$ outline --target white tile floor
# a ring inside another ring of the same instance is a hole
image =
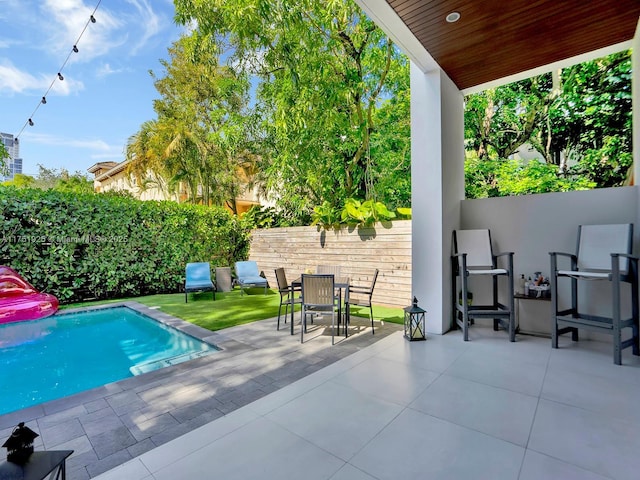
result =
[[[562,340],[559,350],[551,350],[550,340],[520,335],[514,344],[507,341],[506,333],[475,325],[471,331],[471,342],[463,342],[459,332],[429,337],[427,342],[408,342],[398,333],[215,421],[144,454],[96,478],[103,480],[160,480],[182,478],[350,480],[383,479],[536,479],[640,479],[640,359],[625,349],[622,366],[614,366],[610,345],[598,342]]]

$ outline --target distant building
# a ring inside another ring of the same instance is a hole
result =
[[[12,180],[15,174],[22,174],[22,158],[20,158],[19,149],[19,140],[13,136],[15,135],[0,132],[0,141],[4,144],[5,148],[9,154],[9,158],[6,160],[9,172],[8,175],[4,176],[0,175],[3,181]]]
[[[127,166],[130,161],[118,162],[100,162],[93,165],[87,171],[94,175],[94,188],[96,192],[119,191],[125,191],[130,193],[139,200],[167,200],[179,202],[187,201],[188,195],[185,187],[181,184],[177,192],[170,192],[164,179],[154,175],[150,171],[143,189],[138,185],[133,175],[127,173]],[[257,189],[246,189],[236,199],[237,214],[245,213],[251,206],[261,204]]]

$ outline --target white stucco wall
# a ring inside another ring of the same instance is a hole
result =
[[[634,253],[638,253],[640,224],[638,210],[639,187],[621,187],[586,191],[557,193],[463,201],[461,205],[461,229],[490,228],[495,251],[514,251],[514,268],[517,278],[522,273],[529,277],[534,271],[540,271],[547,277],[550,272],[550,251],[576,253],[577,225],[589,224],[634,223]],[[610,287],[606,282],[581,283],[579,291],[581,306],[592,313],[607,314],[610,310]],[[525,300],[520,304],[521,326],[525,330],[540,333],[549,333],[550,306],[549,302],[533,302]],[[487,293],[486,289],[476,284],[473,291],[483,296]]]

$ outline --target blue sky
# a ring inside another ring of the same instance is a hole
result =
[[[20,153],[23,160],[23,173],[37,175],[39,163],[48,168],[86,172],[87,168],[99,161],[122,161],[124,147],[129,136],[135,133],[144,121],[155,118],[151,102],[158,97],[148,70],[160,75],[163,71],[159,60],[168,58],[167,49],[184,29],[173,23],[174,8],[172,0],[102,0],[95,14],[96,23],[89,23],[82,37],[77,43],[78,53],[72,53],[62,72],[64,81],[57,80],[57,73],[71,51],[99,0],[0,0],[0,131],[17,135],[35,110],[40,105],[33,117],[34,126],[25,126],[20,137]],[[53,81],[53,87],[46,97],[47,104],[38,103]]]

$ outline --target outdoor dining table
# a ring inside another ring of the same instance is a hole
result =
[[[342,291],[344,288],[345,294],[344,298],[347,298],[350,282],[350,278],[346,276],[334,276],[334,286],[340,292],[338,293],[339,299],[338,326],[338,335],[339,333],[339,328],[342,312]],[[292,281],[291,285],[294,290],[300,290],[302,286],[302,278],[301,276]],[[295,334],[293,325],[294,319],[293,305],[292,303],[291,314],[291,335]],[[346,322],[345,324],[345,330],[346,328]]]

